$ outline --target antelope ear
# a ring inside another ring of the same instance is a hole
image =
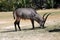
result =
[[[46,13],[43,15],[43,20],[44,18],[44,16],[48,13]]]
[[[47,15],[44,19],[44,21],[45,23],[48,17],[51,13],[47,14]]]

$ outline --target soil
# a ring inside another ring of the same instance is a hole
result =
[[[15,31],[14,27],[13,22],[13,20],[5,21],[7,20],[1,20],[0,22],[0,26],[3,26],[1,27],[0,28],[0,40],[60,40],[60,31],[58,32],[49,32],[49,29],[47,29],[51,27],[48,27],[44,29],[39,28],[35,28],[34,30],[29,29],[33,27],[30,26],[32,26],[30,20],[21,20],[21,24],[20,24],[22,31],[17,30],[19,31]],[[45,26],[48,26],[60,24],[60,15],[55,15],[53,16],[49,16],[45,24]],[[35,26],[39,26],[38,23],[35,22]],[[13,24],[11,24],[8,23],[12,23]],[[2,25],[5,24],[4,26]],[[6,24],[10,24],[9,25],[8,25]],[[52,28],[53,28],[53,27],[52,26]],[[60,30],[60,29],[59,28],[59,30]]]

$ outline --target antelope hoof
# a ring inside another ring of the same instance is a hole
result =
[[[33,27],[32,30],[34,29]]]
[[[41,29],[47,28],[45,27],[41,27]]]
[[[15,31],[17,31],[16,28]]]
[[[41,27],[41,29],[44,29],[46,27]]]
[[[21,29],[18,30],[21,31]]]

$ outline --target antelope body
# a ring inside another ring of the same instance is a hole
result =
[[[31,20],[32,26],[34,30],[34,21],[38,22],[42,29],[43,27],[44,29],[44,25],[47,18],[50,14],[51,13],[48,14],[47,13],[45,14],[44,14],[42,18],[39,14],[37,14],[36,10],[35,10],[31,8],[19,8],[13,11],[13,16],[15,20],[14,24],[16,32],[17,30],[16,26],[17,24],[20,31],[21,29],[19,25],[20,23],[20,19],[27,19]],[[43,17],[46,15],[46,14],[48,15],[46,17]]]

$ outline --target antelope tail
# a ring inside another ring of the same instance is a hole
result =
[[[15,20],[15,12],[13,10],[13,17]]]

